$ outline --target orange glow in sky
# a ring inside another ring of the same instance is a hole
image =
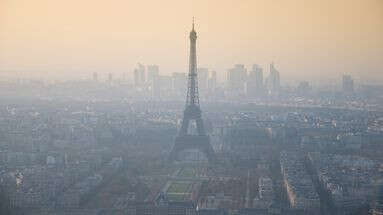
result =
[[[174,72],[188,72],[188,34],[191,28],[192,17],[196,16],[196,29],[198,34],[197,47],[198,65],[216,70],[221,77],[225,76],[226,70],[236,63],[242,63],[249,67],[253,63],[261,64],[267,74],[269,62],[274,61],[283,77],[315,79],[324,77],[337,78],[346,72],[362,79],[383,79],[383,0],[377,0],[147,0],[0,0],[0,73],[22,71],[29,71],[40,75],[45,73],[55,77],[91,76],[92,72],[121,74],[123,71],[132,74],[137,63],[148,64],[159,64],[162,75]]]

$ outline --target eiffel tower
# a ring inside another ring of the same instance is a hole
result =
[[[190,39],[189,71],[188,76],[188,84],[187,91],[186,104],[183,116],[182,125],[176,138],[175,137],[175,142],[169,156],[169,160],[172,161],[177,160],[179,152],[190,149],[197,149],[205,154],[209,162],[215,161],[215,156],[214,151],[210,143],[210,139],[205,130],[202,119],[199,101],[198,84],[197,72],[196,51],[196,45],[197,35],[194,29],[194,20],[193,18],[192,30],[189,37]],[[197,134],[189,134],[188,130],[189,124],[192,119],[196,122]]]

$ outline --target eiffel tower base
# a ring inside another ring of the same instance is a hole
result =
[[[205,155],[210,163],[212,163],[216,161],[216,159],[214,151],[210,143],[210,139],[208,135],[182,135],[184,136],[179,136],[175,138],[175,143],[170,153],[169,157],[169,161],[172,162],[177,160],[178,158],[178,154],[182,151],[188,150],[191,149],[196,149],[205,154]]]

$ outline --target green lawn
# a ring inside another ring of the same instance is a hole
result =
[[[192,168],[184,168],[180,171],[179,176],[182,177],[194,177],[194,169]]]
[[[167,191],[167,193],[180,193],[182,194],[187,192],[188,190],[188,186],[189,188],[190,183],[173,182],[170,186]]]

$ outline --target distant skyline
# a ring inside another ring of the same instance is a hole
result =
[[[0,76],[7,71],[20,71],[24,74],[30,73],[34,76],[58,78],[90,77],[94,71],[106,76],[110,72],[117,75],[127,72],[131,78],[137,63],[159,65],[161,74],[167,75],[176,72],[188,72],[188,34],[191,28],[192,16],[196,17],[196,22],[198,58],[197,63],[199,67],[206,67],[216,71],[221,78],[226,76],[227,70],[235,64],[244,64],[249,68],[254,63],[262,65],[265,77],[269,72],[269,65],[273,60],[281,75],[281,80],[302,79],[312,80],[325,79],[340,79],[343,73],[351,74],[355,79],[383,81],[383,0],[196,0],[192,1],[178,0],[112,0],[108,1],[72,0],[61,1],[43,0],[1,0],[0,5]]]

